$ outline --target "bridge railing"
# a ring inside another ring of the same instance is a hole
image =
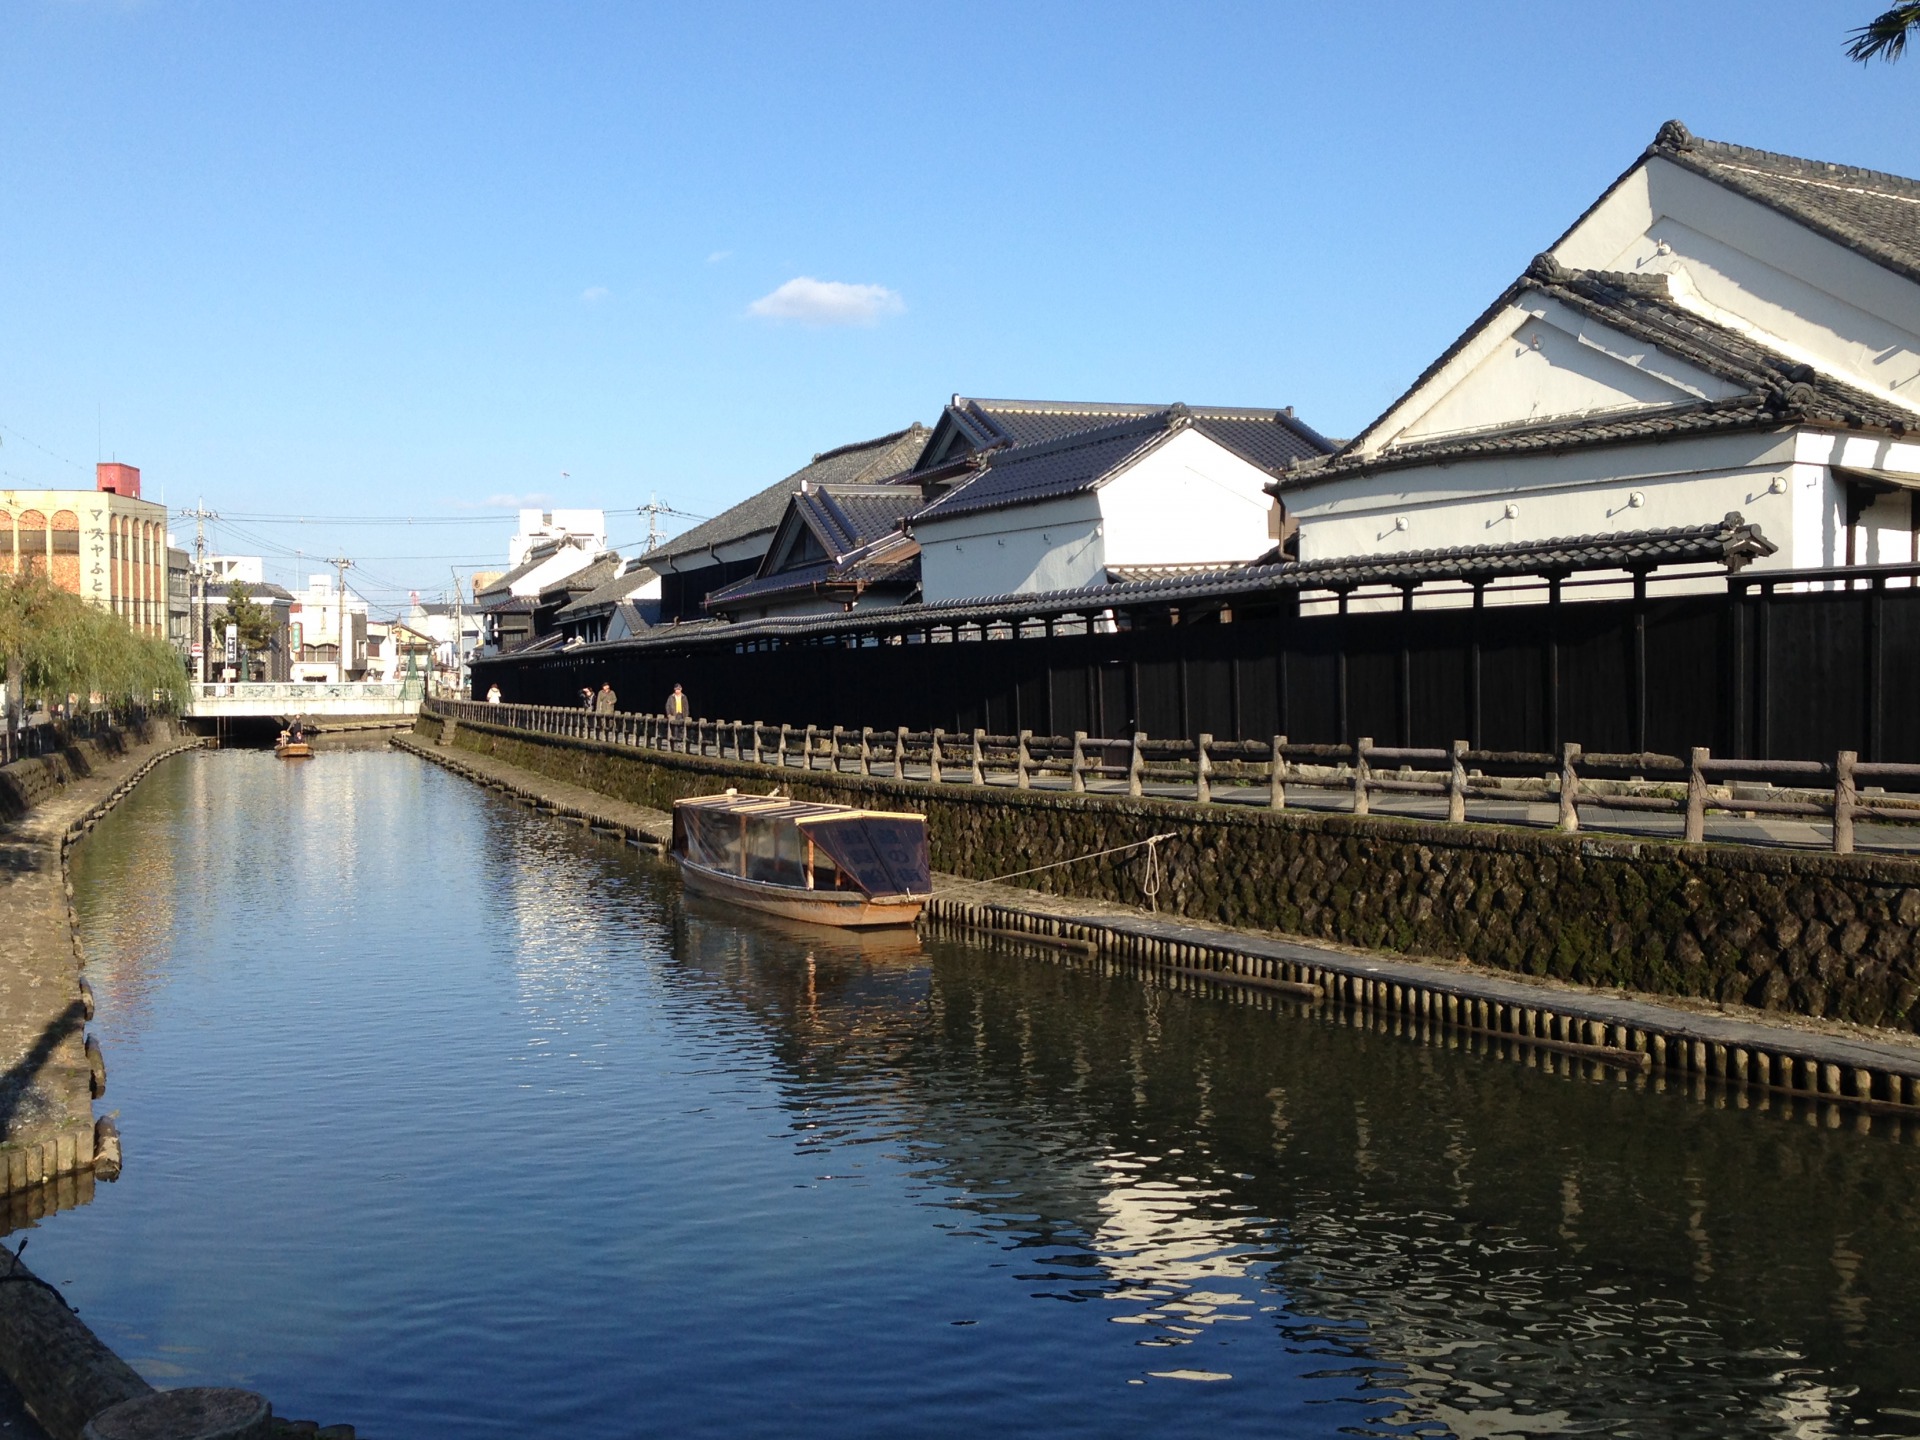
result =
[[[1710,815],[1776,816],[1826,822],[1835,854],[1854,851],[1857,820],[1920,823],[1920,765],[1860,762],[1853,751],[1839,751],[1832,761],[1715,759],[1705,747],[1681,757],[1656,753],[1587,752],[1571,743],[1557,753],[1476,749],[1461,739],[1444,748],[1385,747],[1363,736],[1353,744],[1293,743],[1284,735],[1249,741],[1153,739],[1139,733],[1123,738],[1048,735],[783,724],[458,700],[430,700],[428,713],[560,737],[812,771],[891,778],[912,783],[1000,784],[1028,790],[1038,781],[1063,779],[1074,794],[1092,790],[1212,803],[1219,788],[1254,789],[1267,809],[1288,809],[1290,795],[1303,790],[1335,792],[1352,814],[1370,814],[1375,796],[1404,795],[1442,799],[1449,823],[1516,823],[1513,815],[1472,817],[1468,800],[1552,804],[1558,831],[1578,833],[1584,809],[1677,814],[1684,840],[1700,842]]]
[[[398,701],[403,698],[403,684],[398,682],[200,682],[190,685],[191,699],[196,702],[206,701],[295,702],[311,700],[337,700]]]

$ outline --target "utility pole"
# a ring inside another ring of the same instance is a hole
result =
[[[338,681],[346,684],[352,657],[351,628],[348,618],[345,572],[353,563],[349,558],[335,557],[325,561],[338,571],[338,586],[337,601],[339,644],[338,662]]]
[[[466,698],[464,647],[463,601],[460,577],[456,568],[450,567],[453,584],[453,651],[454,657],[453,680],[457,698]]]
[[[711,518],[682,511],[658,501],[657,492],[652,492],[648,504],[636,508],[636,513],[647,517],[648,525],[646,553],[652,553],[667,536],[658,523],[661,515],[696,520]]]
[[[196,682],[205,683],[207,676],[208,647],[207,638],[207,578],[205,524],[208,519],[220,519],[217,513],[206,508],[203,497],[196,501],[195,509],[178,512],[181,518],[195,518],[196,524],[194,576],[197,595],[194,605],[193,632],[200,646],[200,655],[195,666]]]

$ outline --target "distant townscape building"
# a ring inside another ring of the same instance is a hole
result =
[[[332,574],[311,575],[305,589],[290,594],[290,679],[299,682],[338,683],[367,679],[368,603],[349,589],[342,591]]]
[[[1754,566],[1801,569],[1919,560],[1920,422],[1920,182],[1698,138],[1669,121],[1646,152],[1381,416],[1328,460],[1304,463],[1271,487],[1299,532],[1299,558],[1318,560],[1707,524],[1735,511],[1779,548]]]
[[[551,510],[522,509],[519,514],[519,529],[509,542],[508,568],[520,567],[537,548],[574,545],[596,553],[606,548],[607,538],[604,511],[595,509]]]
[[[140,498],[140,471],[131,465],[103,462],[97,466],[94,490],[0,489],[0,573],[45,575],[56,586],[122,616],[139,632],[163,639],[169,635],[168,548],[165,507]]]

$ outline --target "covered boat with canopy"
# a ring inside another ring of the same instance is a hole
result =
[[[744,796],[730,792],[675,801],[671,852],[690,887],[787,918],[853,928],[912,924],[932,891],[925,817],[916,813],[866,810],[774,796]]]

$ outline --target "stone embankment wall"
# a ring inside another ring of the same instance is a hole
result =
[[[94,1011],[91,991],[82,977],[67,863],[67,849],[161,760],[200,741],[177,742],[170,727],[158,722],[137,738],[114,734],[0,768],[0,1204],[6,1223],[17,1226],[89,1198],[92,1176],[114,1177],[119,1165],[119,1139],[111,1118],[93,1119],[91,1102],[105,1091],[105,1064],[99,1046],[84,1030]]]
[[[958,785],[937,787],[643,751],[462,722],[451,743],[642,805],[667,809],[675,798],[736,785],[745,791],[781,785],[804,798],[925,812],[935,868],[972,879],[995,878],[1168,832],[1157,906],[1169,914],[1419,956],[1451,959],[1579,984],[1702,998],[1905,1030],[1920,1029],[1920,860],[1582,836],[1523,830]],[[1016,883],[1057,894],[1141,904],[1145,862],[1135,855],[1042,871]],[[440,722],[424,716],[421,731],[437,736]]]

